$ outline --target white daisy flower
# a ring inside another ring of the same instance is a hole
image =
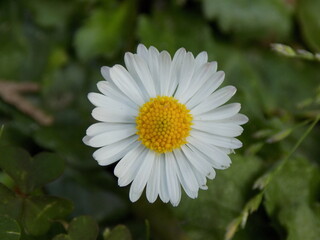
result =
[[[101,93],[89,93],[88,98],[95,107],[92,112],[92,117],[101,122],[93,124],[89,127],[83,140],[85,144],[99,149],[94,152],[93,156],[98,163],[103,166],[119,161],[114,170],[114,174],[118,177],[118,184],[122,187],[131,183],[129,197],[132,202],[138,201],[145,187],[147,200],[152,203],[159,197],[164,202],[170,202],[174,207],[179,204],[181,197],[181,186],[190,198],[196,198],[200,189],[207,189],[206,183],[207,179],[214,179],[216,174],[215,169],[226,169],[232,164],[228,154],[241,147],[242,143],[235,138],[241,134],[244,129],[240,126],[249,120],[245,115],[239,113],[240,103],[232,103],[224,105],[236,92],[236,88],[232,86],[227,86],[217,90],[224,79],[224,71],[217,71],[217,62],[208,62],[207,52],[202,52],[196,56],[182,48],[177,51],[172,59],[167,51],[160,52],[154,47],[147,48],[140,43],[135,54],[129,52],[125,54],[125,67],[118,65],[111,67],[102,67],[101,72],[106,81],[98,82],[97,87]]]

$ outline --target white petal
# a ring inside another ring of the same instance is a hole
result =
[[[211,180],[215,178],[216,176],[216,172],[213,168],[213,172],[210,172],[208,176],[207,174],[207,178]]]
[[[186,50],[184,48],[180,48],[175,54],[172,61],[170,75],[170,83],[168,92],[168,96],[173,96],[173,94],[176,90],[180,76],[182,63],[184,59],[186,54]]]
[[[235,153],[234,149],[227,148],[221,147],[217,147],[217,148],[228,155],[232,153]]]
[[[135,126],[135,124],[125,123],[108,123],[101,122],[93,124],[86,130],[86,134],[91,137],[102,133],[115,130],[119,130],[123,128],[127,128],[130,126],[134,128]]]
[[[185,103],[192,97],[193,97],[198,90],[204,87],[205,83],[210,79],[211,79],[212,77],[216,72],[217,67],[216,66],[216,62],[211,62],[203,65],[200,68],[193,76],[188,86],[188,87],[184,93],[179,99],[180,103]]]
[[[160,187],[159,196],[162,201],[166,203],[169,202],[169,192],[167,183],[166,172],[166,162],[164,156],[164,154],[161,154],[160,157]]]
[[[207,52],[203,51],[204,52],[199,53],[195,59],[195,67],[196,71],[198,69],[204,64],[208,61],[208,56]]]
[[[132,202],[133,202],[137,201],[140,197],[144,188],[145,187],[150,175],[153,168],[155,158],[155,154],[153,151],[149,150],[138,172],[131,185],[129,193],[129,197]]]
[[[147,99],[144,100],[148,101],[151,97],[156,97],[155,85],[152,78],[149,68],[145,60],[139,56],[138,55],[134,55],[131,53],[126,53],[125,56],[125,61],[127,68],[131,75],[136,77],[134,78],[139,82],[138,86],[142,85],[145,90],[147,94]]]
[[[203,141],[209,144],[212,144],[216,146],[221,147],[235,149],[240,148],[242,147],[242,143],[238,139],[230,137],[225,137],[212,134],[192,129],[190,133],[191,136],[198,140]]]
[[[243,132],[243,128],[237,124],[231,123],[218,122],[210,121],[193,121],[192,129],[196,129],[205,132],[218,135],[220,136],[231,137],[235,137],[239,136]]]
[[[117,101],[114,99],[110,97],[108,97],[102,94],[92,92],[88,94],[88,98],[92,104],[98,107],[104,107],[108,108],[111,106],[115,106],[115,105],[120,108],[129,108],[133,109],[131,111],[135,113],[136,112],[136,108],[134,108],[121,102]]]
[[[121,129],[114,129],[110,131],[105,132],[97,135],[93,137],[88,141],[88,145],[92,147],[100,147],[104,146],[117,142],[121,140],[129,137],[135,134],[136,132],[135,125],[133,124],[125,126],[124,127],[123,125]]]
[[[194,174],[197,180],[199,188],[204,190],[208,190],[206,189],[208,188],[206,184],[207,180],[206,177],[194,168],[192,168]]]
[[[146,155],[148,151],[147,147],[146,149],[141,143],[127,153],[119,162],[116,166],[114,170],[114,174],[118,177],[118,185],[122,187],[127,185],[131,183],[136,176],[141,165],[144,160]]]
[[[159,95],[160,95],[160,81],[159,74],[160,76],[159,61],[159,53],[157,49],[153,47],[151,47],[149,48],[148,57],[148,64],[153,81],[155,86],[156,94]]]
[[[159,53],[158,49],[153,46],[150,46],[149,51],[150,53],[150,51],[158,55],[158,57],[160,53]]]
[[[143,44],[139,44],[137,48],[137,54],[144,59],[146,60],[144,61],[148,61],[148,50]]]
[[[170,202],[171,202],[173,206],[177,206],[179,204],[181,197],[181,192],[180,183],[178,182],[177,173],[178,169],[176,163],[176,161],[172,152],[168,152],[170,153],[165,153],[166,169],[166,174],[168,187]]]
[[[110,67],[106,66],[101,67],[101,71],[100,69],[102,75],[106,81],[111,82],[112,82],[112,80],[110,76]]]
[[[188,144],[186,145],[181,146],[181,148],[186,157],[193,167],[194,168],[204,176],[204,177],[209,176],[215,175],[214,173],[214,169],[213,169],[211,164],[205,159],[198,154],[194,152],[190,149]]]
[[[121,92],[117,87],[117,86],[110,82],[105,81],[101,81],[97,83],[97,86],[100,92],[109,97],[117,101],[129,106],[134,109],[137,109],[138,107],[139,106]]]
[[[120,141],[101,148],[97,150],[93,153],[93,156],[98,163],[103,166],[111,164],[117,161],[121,158],[129,151],[135,147],[139,144],[140,144],[137,140],[138,137],[135,135]]]
[[[170,54],[166,51],[162,51],[160,54],[159,59],[159,71],[160,77],[159,75],[160,87],[160,95],[163,96],[167,96],[170,84],[170,76],[171,62],[171,58]]]
[[[229,118],[235,115],[240,111],[241,105],[240,103],[231,103],[217,108],[207,113],[194,116],[194,120],[211,120],[209,121],[216,120],[220,120],[224,119]]]
[[[180,101],[180,99],[189,86],[194,73],[195,64],[194,62],[194,58],[192,54],[193,53],[188,52],[185,57],[182,63],[182,64],[179,77],[178,80],[178,86],[177,90],[174,97]]]
[[[103,66],[101,69],[101,73],[103,77],[104,77],[106,81],[101,81],[97,83],[97,86],[100,92],[109,97],[114,98],[114,100],[119,101],[131,106],[131,105],[135,107],[136,104],[125,95],[123,93],[117,86],[113,81],[110,75],[110,72],[111,68],[106,66]]]
[[[93,118],[94,118],[99,121],[105,122],[126,123],[135,123],[135,116],[137,116],[137,111],[135,111],[128,107],[124,105],[120,105],[112,104],[114,105],[110,105],[108,108],[102,107],[97,107],[93,109],[92,114]]]
[[[230,123],[235,124],[242,125],[248,122],[248,117],[243,114],[238,113],[238,114],[235,115],[231,117],[215,121],[216,122]]]
[[[138,105],[141,106],[145,102],[142,96],[142,93],[137,84],[132,77],[124,67],[120,65],[116,65],[110,69],[110,75],[112,79],[112,80],[119,89],[134,102]]]
[[[223,71],[219,71],[214,73],[194,95],[190,98],[186,104],[189,110],[190,109],[194,108],[197,105],[203,101],[211,95],[222,83],[225,75]]]
[[[225,103],[235,94],[236,90],[236,88],[232,86],[226,86],[217,91],[212,94],[207,98],[203,100],[200,104],[191,109],[191,113],[194,115],[195,115],[207,112],[212,110],[220,106]]]
[[[92,138],[89,136],[84,136],[82,140],[84,144],[89,145],[89,140]]]
[[[223,152],[216,147],[214,146],[198,140],[190,136],[188,139],[189,145],[190,148],[195,152],[199,154],[204,157],[207,161],[210,161],[213,167],[217,169],[225,169],[229,167],[231,163],[231,161],[227,154]]]
[[[198,195],[198,185],[197,180],[186,158],[183,154],[180,149],[176,149],[173,151],[178,166],[178,170],[177,171],[179,180],[187,195],[191,198],[196,198]]]
[[[162,160],[159,155],[156,155],[155,160],[154,166],[152,170],[152,172],[147,183],[146,194],[148,201],[151,203],[155,202],[160,191],[160,181],[161,174],[160,176],[161,170],[161,165],[160,161]]]
[[[204,173],[206,177],[210,179],[214,179],[216,176],[216,172],[213,167],[211,163],[211,161],[209,161],[202,155],[197,151],[195,151],[195,149],[192,145],[188,144],[187,145],[190,149],[191,150],[193,155],[194,155],[194,158],[200,162],[202,163],[200,164],[207,165],[209,162],[209,165],[207,171]],[[196,171],[200,173],[202,172],[198,171]],[[206,189],[204,188],[206,187],[202,188],[200,189]]]
[[[104,95],[97,93],[92,92],[87,95],[87,96],[89,100],[93,105],[101,107],[107,107],[110,103],[111,101],[114,102],[114,100],[110,98],[109,98]]]

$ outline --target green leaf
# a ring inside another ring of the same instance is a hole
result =
[[[227,227],[225,236],[225,240],[231,240],[234,236],[238,229],[242,221],[242,217],[240,216],[231,221],[229,225]]]
[[[226,74],[226,78],[225,80],[226,84],[231,84],[237,87],[238,90],[234,100],[232,101],[238,101],[243,104],[243,108],[242,112],[245,113],[247,112],[251,119],[248,124],[252,126],[245,125],[249,131],[257,130],[257,124],[251,125],[253,118],[260,119],[264,118],[264,112],[269,109],[273,99],[270,94],[266,94],[266,87],[264,84],[262,76],[257,72],[257,68],[253,67],[252,63],[248,61],[247,55],[255,54],[242,49],[219,43],[215,52],[209,52],[209,56],[216,53],[217,57],[216,58],[219,64],[219,69],[222,69]],[[246,84],[241,84],[238,79],[246,79]]]
[[[266,140],[267,143],[274,143],[282,140],[289,136],[292,133],[293,129],[294,128],[288,128],[290,129],[285,129],[275,134]]]
[[[138,29],[138,35],[141,42],[148,46],[154,45],[161,50],[166,50],[173,54],[177,49],[183,47],[195,54],[200,52],[205,49],[208,51],[215,48],[209,25],[198,16],[190,12],[188,13],[176,11],[177,12],[170,12],[161,14],[155,13],[151,18],[144,15],[139,16]]]
[[[279,218],[280,223],[286,228],[288,233],[287,240],[298,240],[303,239],[314,240],[318,240],[320,235],[320,218],[316,215],[314,211],[309,205],[305,203],[290,209],[284,209],[280,211]]]
[[[22,200],[17,197],[16,196],[12,191],[2,184],[0,182],[0,215],[7,215],[11,217],[16,219],[20,216],[22,208]]]
[[[265,104],[262,109],[265,113],[274,115],[274,112],[280,110],[288,113],[287,117],[291,117],[297,110],[296,106],[298,102],[309,96],[315,92],[315,88],[319,83],[320,79],[320,75],[317,74],[318,70],[314,64],[288,58],[281,57],[271,51],[265,52],[255,53],[251,51],[252,57],[248,58],[250,66],[255,70],[259,77],[263,87],[259,93]],[[244,92],[246,92],[245,96],[249,94],[254,94],[255,90],[251,88]],[[285,126],[279,122],[280,129],[288,128],[293,126]],[[270,123],[275,122],[270,120],[264,123],[270,125]],[[309,81],[302,81],[302,79],[309,79]],[[286,72],[286,74],[282,76],[282,72]],[[249,101],[245,104],[251,104]],[[283,89],[287,89],[287,91],[283,91]],[[294,91],[295,95],[291,95]],[[253,112],[254,109],[249,109]],[[255,100],[252,98],[251,102]],[[274,120],[279,121],[279,119],[275,119]],[[281,75],[281,78],[277,77]]]
[[[233,162],[230,168],[222,171],[217,171],[217,175],[215,179],[208,182],[208,191],[200,191],[198,198],[194,200],[186,198],[182,199],[179,207],[174,209],[174,210],[184,222],[184,227],[191,239],[224,239],[226,228],[233,219],[239,216],[246,203],[248,200],[248,194],[250,193],[254,179],[258,176],[262,168],[262,162],[260,159],[253,157],[244,157],[237,155],[233,157]],[[250,239],[249,235],[246,239]]]
[[[53,31],[44,31],[37,26],[33,18],[33,15],[28,6],[27,0],[22,2],[10,1],[1,1],[0,6],[0,22],[4,24],[0,29],[1,38],[0,39],[0,75],[2,79],[17,81],[36,81],[42,80],[42,75],[46,67],[48,60],[48,56],[53,46],[62,42],[62,38],[67,34],[56,33]],[[39,1],[31,0],[40,5],[44,2],[48,1]],[[25,14],[32,16],[28,21],[25,17]],[[57,10],[53,12],[57,15]],[[64,6],[68,4],[65,3]]]
[[[55,236],[53,240],[71,240],[71,239],[68,235],[62,234],[58,234],[60,235]]]
[[[40,144],[46,148],[58,153],[65,158],[67,162],[82,169],[89,169],[96,168],[97,164],[92,157],[92,149],[86,147],[80,139],[82,139],[85,133],[85,130],[83,126],[76,123],[71,124],[65,121],[63,124],[56,125],[41,129],[37,132],[35,136],[35,140]],[[78,139],[78,141],[70,141],[70,139]],[[77,128],[77,131],[73,130]]]
[[[103,235],[104,239],[105,240],[130,240],[132,239],[131,234],[129,230],[126,226],[122,225],[117,225],[119,226],[114,227],[111,231],[108,229],[105,230]]]
[[[44,81],[42,85],[42,91],[43,95],[48,96],[44,100],[46,105],[50,106],[50,107],[55,114],[55,118],[56,122],[60,120],[62,114],[68,114],[64,112],[58,112],[74,105],[79,95],[84,94],[81,90],[83,89],[86,74],[84,68],[79,64],[74,63],[70,63],[62,68],[54,65],[64,64],[63,61],[66,61],[64,54],[61,50],[58,49],[52,53],[50,61],[50,67],[54,71],[49,71],[45,76]],[[65,124],[68,119],[64,119]],[[66,78],[69,81],[65,81]],[[71,109],[75,110],[74,108]]]
[[[71,223],[68,231],[71,238],[71,239],[76,240],[93,240],[97,238],[98,232],[98,226],[96,222],[92,217],[88,216],[82,216],[80,217],[74,218]]]
[[[298,1],[297,2],[297,8],[296,6],[297,11],[298,19],[302,32],[302,34],[305,40],[311,48],[317,51],[320,51],[320,22],[319,13],[320,5],[320,1],[316,0],[300,0]]]
[[[19,16],[19,7],[17,3],[10,1],[0,1],[0,22],[4,24],[0,29],[0,36],[1,34],[0,42],[0,75],[2,79],[16,79],[18,76],[18,72],[24,64],[23,62],[28,54],[27,47],[27,42],[25,37],[22,31],[22,22]],[[10,11],[7,10],[10,9]]]
[[[288,4],[281,0],[258,0],[254,1],[248,0],[240,0],[236,1],[230,0],[226,0],[222,1],[218,0],[203,0],[203,10],[207,19],[217,19],[220,28],[225,32],[237,34],[240,38],[261,39],[265,39],[266,37],[278,39],[282,39],[287,37],[291,30],[291,10]]]
[[[76,9],[77,5],[75,1],[67,1],[69,2],[64,1],[50,0],[44,1],[30,0],[26,1],[28,8],[32,11],[35,21],[40,25],[46,27],[65,27],[68,23]]]
[[[98,226],[96,222],[92,217],[88,216],[79,216],[81,217],[74,218],[70,224],[68,230],[68,235],[64,234],[57,235],[53,240],[94,240],[97,238],[98,232]]]
[[[89,18],[81,28],[77,32],[75,38],[75,43],[76,49],[78,54],[81,59],[86,60],[99,56],[104,56],[108,57],[112,56],[120,50],[122,46],[124,36],[128,33],[128,24],[127,20],[129,13],[133,10],[130,1],[123,1],[117,8],[111,7],[107,9],[101,8],[96,8],[92,13]]]
[[[7,216],[1,216],[0,214],[0,239],[7,240],[19,240],[21,236],[21,230],[19,225],[16,220],[13,219]]]
[[[35,236],[44,234],[48,231],[51,225],[53,220],[61,219],[69,215],[73,208],[72,203],[68,200],[56,197],[48,196],[39,196],[35,197],[31,197],[24,200],[24,209],[22,219],[23,225],[27,233]]]
[[[115,189],[119,189],[112,176],[102,169],[90,172],[87,171],[83,172],[76,172],[67,168],[64,175],[56,181],[48,185],[46,188],[50,194],[57,196],[65,197],[73,201],[75,206],[73,213],[76,215],[90,215],[99,221],[114,221],[124,216],[128,210],[127,202],[116,193]],[[85,174],[86,179],[83,178]],[[83,183],[85,179],[86,183]]]
[[[0,141],[1,139],[4,128],[4,125],[1,125],[0,130]]]
[[[271,48],[276,52],[278,52],[278,53],[288,57],[294,57],[296,56],[296,52],[289,46],[283,44],[277,43],[273,43],[275,44],[271,44]]]
[[[47,183],[52,181],[61,175],[64,169],[64,160],[57,155],[53,153],[48,153],[44,152],[37,155],[32,158],[25,150],[19,148],[11,147],[6,147],[2,146],[0,149],[1,154],[0,159],[0,167],[9,175],[10,175],[23,192],[27,193],[31,192],[37,188],[41,187]]]
[[[272,216],[288,231],[288,240],[297,240],[302,239],[315,240],[319,238],[320,234],[320,218],[316,215],[314,207],[316,202],[316,195],[320,185],[320,173],[319,168],[309,163],[307,159],[303,158],[294,158],[289,160],[277,174],[273,176],[272,180],[266,188],[265,197],[265,204],[268,214]]]

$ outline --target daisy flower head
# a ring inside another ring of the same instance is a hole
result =
[[[190,198],[196,198],[200,189],[207,189],[207,179],[214,179],[216,174],[215,169],[225,169],[230,166],[231,161],[228,155],[242,146],[241,142],[235,138],[241,134],[244,129],[240,126],[249,120],[245,115],[239,113],[240,103],[234,103],[224,104],[236,93],[236,88],[232,86],[226,86],[218,89],[222,83],[225,75],[223,71],[217,71],[217,62],[208,62],[207,52],[202,52],[196,56],[182,48],[177,51],[172,58],[167,51],[160,52],[154,47],[147,48],[141,44],[137,47],[137,53],[125,53],[125,67],[118,65],[111,67],[102,67],[101,71],[105,80],[98,82],[97,87],[101,93],[89,93],[88,98],[95,107],[92,112],[93,118],[99,121],[89,127],[83,140],[85,144],[99,149],[93,153],[94,159],[103,166],[118,162],[113,172],[118,178],[119,187],[131,184],[129,195],[130,200],[134,202],[138,200],[145,188],[148,201],[152,203],[159,197],[163,202],[170,202],[174,207],[180,203],[182,188]]]

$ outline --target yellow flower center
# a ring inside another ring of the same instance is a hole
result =
[[[142,106],[140,108],[138,116],[136,117],[137,133],[139,136],[139,140],[148,148],[158,153],[170,152],[174,149],[178,148],[182,145],[187,143],[186,139],[189,135],[192,123],[192,117],[185,105],[180,103],[174,97],[159,96],[155,98],[152,98]]]

